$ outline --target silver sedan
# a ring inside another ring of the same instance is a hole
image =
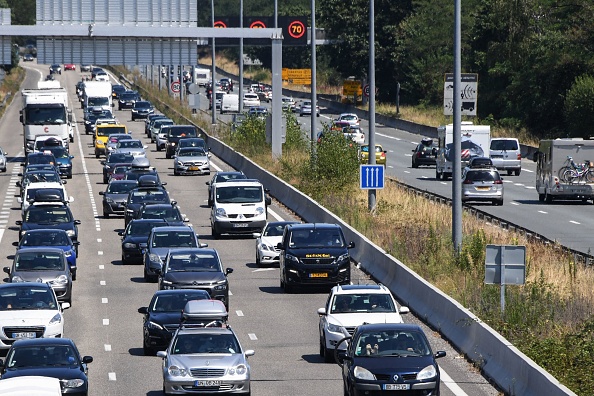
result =
[[[146,151],[147,146],[142,144],[141,140],[133,139],[129,139],[127,140],[121,140],[117,143],[115,152],[122,153],[127,153],[132,155],[136,158],[141,157],[146,157]]]
[[[210,174],[210,154],[200,147],[184,147],[179,149],[174,157],[174,175],[205,174]]]

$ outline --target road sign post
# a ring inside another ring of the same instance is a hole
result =
[[[373,189],[384,189],[384,182],[385,170],[383,165],[360,165],[360,188],[368,190]]]

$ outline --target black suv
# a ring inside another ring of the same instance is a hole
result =
[[[215,249],[209,248],[190,248],[186,249],[173,249],[169,251],[163,263],[163,268],[157,269],[159,276],[159,290],[180,289],[198,289],[207,291],[212,299],[220,300],[224,303],[228,312],[229,305],[229,291],[227,275],[233,272],[232,268],[223,269],[218,253]]]
[[[174,155],[178,143],[180,139],[187,138],[194,138],[198,137],[198,132],[195,126],[189,125],[169,125],[161,127],[161,132],[166,134],[166,142],[165,146],[166,154],[166,158],[169,159]]]
[[[129,194],[125,204],[126,209],[125,214],[125,225],[127,226],[130,220],[137,218],[140,211],[144,204],[152,203],[153,204],[171,204],[168,191],[161,187],[137,187],[129,192]]]
[[[135,102],[141,100],[140,95],[135,91],[127,91],[120,94],[118,100],[118,110],[126,109],[130,109],[133,108]]]
[[[292,224],[285,227],[282,242],[276,246],[280,251],[280,286],[288,293],[292,291],[298,286],[333,286],[337,284],[350,284],[350,258],[349,249],[354,248],[354,242],[346,243],[341,227],[337,224],[319,223],[306,223],[304,224]]]

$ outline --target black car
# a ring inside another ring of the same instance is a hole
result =
[[[27,185],[31,183],[42,182],[60,182],[65,185],[66,181],[62,181],[62,180],[59,174],[56,170],[54,166],[48,166],[49,169],[35,169],[39,165],[33,165],[28,167],[26,172],[18,174],[22,179],[16,182],[16,186],[20,188],[20,195],[22,196]]]
[[[125,214],[125,223],[126,225],[133,219],[137,218],[140,210],[144,204],[152,203],[153,204],[161,203],[170,204],[171,202],[167,190],[161,187],[137,187],[129,192],[125,205],[126,209]]]
[[[29,230],[40,229],[51,229],[55,228],[65,230],[68,235],[74,243],[78,242],[78,225],[81,224],[80,220],[75,220],[68,206],[62,203],[35,203],[28,207],[24,214],[23,219],[15,222],[20,228],[19,237]],[[78,255],[78,244],[76,244],[76,252]]]
[[[344,395],[352,396],[361,395],[400,394],[414,394],[430,396],[439,396],[440,372],[436,359],[446,356],[446,351],[439,351],[434,354],[424,333],[420,327],[414,324],[379,323],[377,324],[365,324],[357,327],[353,335],[344,339],[349,341],[347,349],[344,355],[338,353],[338,360],[342,368]]]
[[[437,148],[433,143],[433,140],[429,138],[424,138],[412,151],[412,167],[416,168],[422,165],[430,166],[436,164]]]
[[[181,322],[183,309],[188,301],[210,299],[209,292],[202,290],[196,290],[180,289],[178,290],[159,290],[153,296],[148,307],[142,307],[138,309],[138,312],[144,315],[143,322],[143,350],[145,355],[154,355],[157,350],[163,350],[167,348],[171,339]]]
[[[210,181],[205,182],[208,186],[208,205],[210,208],[213,204],[214,197],[212,196],[214,190],[213,188],[216,183],[226,182],[230,180],[243,179],[247,179],[247,176],[243,172],[239,171],[217,171],[214,175]]]
[[[123,264],[142,263],[143,251],[139,244],[146,244],[151,231],[155,227],[168,226],[169,224],[163,219],[134,219],[129,222],[124,231],[117,233],[121,237],[121,259]]]
[[[109,175],[111,170],[116,164],[127,163],[131,164],[134,159],[134,156],[128,153],[108,153],[106,160],[100,162],[103,166],[103,183],[107,183],[109,180]]]
[[[127,91],[126,87],[120,84],[112,84],[112,95],[113,99],[118,100],[121,93],[123,93]]]
[[[32,152],[27,155],[24,166],[26,167],[30,165],[39,164],[49,164],[54,166],[57,171],[58,170],[57,163],[55,156],[50,152]]]
[[[52,64],[49,69],[50,74],[61,74],[61,72],[62,70],[60,65],[58,64]]]
[[[163,118],[168,118],[168,117],[162,114],[157,114],[153,113],[149,115],[148,115],[146,119],[145,120],[145,133],[147,137],[151,137],[151,134],[150,129],[152,125],[152,123],[158,119]]]
[[[189,138],[194,138],[198,137],[198,133],[197,128],[191,125],[170,125],[161,127],[161,132],[165,134],[166,138],[165,148],[166,150],[166,158],[169,159],[173,156],[177,147],[178,142],[182,139]]]
[[[94,129],[95,125],[97,119],[112,119],[113,115],[111,111],[96,107],[90,107],[84,114],[85,134],[89,134],[94,133]]]
[[[150,102],[146,101],[136,101],[133,106],[131,112],[131,118],[133,122],[137,119],[147,119],[148,115],[154,113],[154,107]]]
[[[209,248],[190,248],[186,249],[180,249],[170,250],[167,255],[160,270],[156,270],[159,275],[159,290],[178,289],[195,289],[206,290],[212,298],[223,302],[228,312],[229,307],[229,291],[227,275],[233,272],[232,268],[223,269],[218,253],[215,249]]]
[[[71,179],[73,175],[72,166],[73,168],[72,160],[74,156],[69,154],[69,151],[65,147],[61,146],[44,146],[39,149],[40,152],[46,153],[50,152],[54,155],[56,162],[56,166],[59,172],[60,176],[66,178]]]
[[[91,70],[91,79],[95,79],[97,75],[97,74],[101,73],[105,73],[104,69],[103,69],[99,67],[93,67]]]
[[[143,204],[139,211],[137,219],[163,219],[167,221],[170,225],[183,225],[183,223],[189,221],[180,211],[174,200],[171,204],[153,204],[147,203]]]
[[[103,210],[103,216],[106,218],[113,214],[114,215],[123,215],[125,212],[125,203],[128,197],[130,191],[138,186],[137,182],[133,180],[111,180],[107,186],[106,191],[100,191],[99,194],[103,196],[102,204]]]
[[[341,227],[337,224],[319,223],[288,224],[284,230],[282,242],[276,246],[280,251],[280,286],[288,293],[298,287],[309,286],[331,286],[350,283],[350,258],[349,249],[354,248],[354,242],[346,243]]]
[[[88,369],[87,365],[93,361],[92,356],[81,356],[74,342],[67,338],[35,338],[33,339],[23,339],[15,341],[7,353],[5,361],[0,360],[1,372],[1,380],[24,376],[41,376],[60,379],[63,395],[88,395]]]
[[[125,91],[119,95],[118,102],[118,110],[127,109],[129,109],[133,107],[135,102],[140,100],[141,99],[139,94],[135,91]]]

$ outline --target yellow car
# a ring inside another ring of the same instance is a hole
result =
[[[382,146],[378,144],[375,145],[376,164],[386,166],[386,151],[384,151]],[[360,163],[363,164],[368,164],[369,160],[369,145],[365,144],[360,147],[359,155]]]
[[[95,129],[94,141],[95,151],[95,155],[97,159],[102,155],[107,155],[106,145],[110,134],[125,134],[129,133],[126,125],[120,124],[115,121],[107,121],[109,122],[98,123]]]

